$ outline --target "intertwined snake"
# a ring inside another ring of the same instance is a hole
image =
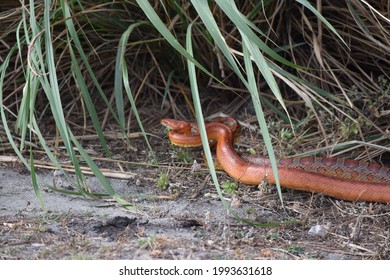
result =
[[[308,157],[304,158],[294,158],[282,159],[278,161],[278,173],[281,185],[287,188],[320,193],[340,199],[355,201],[390,202],[390,169],[377,164],[348,159],[334,158],[321,158]],[[216,154],[218,163],[229,176],[240,182],[251,185],[257,185],[265,179],[270,183],[274,184],[275,180],[269,159],[260,157],[241,157],[234,149],[234,142],[238,128],[237,122],[230,118],[222,118],[206,125],[206,130],[209,141],[216,146]],[[163,119],[160,123],[170,129],[169,138],[173,145],[194,147],[202,145],[201,139],[196,127],[188,122],[171,119]]]

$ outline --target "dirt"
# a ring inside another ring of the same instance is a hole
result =
[[[125,180],[109,179],[114,189],[135,207],[135,211],[120,206],[109,197],[94,198],[65,194],[50,189],[47,185],[53,185],[64,191],[75,191],[72,181],[73,177],[67,179],[55,172],[39,169],[41,191],[47,210],[42,209],[36,198],[31,182],[31,176],[18,164],[0,166],[0,259],[390,259],[390,204],[342,201],[321,195],[288,190],[283,191],[285,208],[282,207],[276,192],[272,186],[249,187],[241,184],[232,190],[225,189],[223,195],[232,211],[228,211],[223,205],[204,166],[200,169],[191,170],[193,158],[188,164],[183,163],[183,159],[172,159],[172,154],[177,155],[171,146],[157,138],[151,142],[156,151],[158,165],[148,165],[142,166],[130,163],[145,157],[144,147],[138,146],[137,152],[127,158],[129,164],[123,164],[127,171],[134,175]],[[96,177],[90,176],[86,179],[90,191],[103,192]],[[190,150],[184,152],[201,162],[199,151]],[[230,179],[222,172],[217,174],[221,183]],[[313,227],[319,228],[319,233],[313,235]],[[147,195],[135,197],[126,194]],[[251,224],[237,218],[250,220]]]

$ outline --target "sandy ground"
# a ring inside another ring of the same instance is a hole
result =
[[[287,190],[284,194],[286,209],[281,208],[275,191],[265,192],[257,188],[239,187],[235,195],[223,194],[232,208],[241,218],[246,218],[256,223],[289,222],[275,227],[256,227],[237,220],[224,208],[206,171],[194,174],[187,170],[172,168],[169,172],[169,186],[166,190],[156,187],[156,179],[161,170],[149,167],[139,167],[132,170],[137,175],[128,180],[111,179],[112,186],[118,193],[154,195],[158,198],[125,198],[137,208],[135,212],[125,209],[107,197],[94,199],[56,192],[47,188],[44,183],[53,184],[66,191],[76,191],[64,177],[53,176],[53,172],[39,170],[41,190],[47,209],[43,210],[37,200],[32,187],[30,175],[25,172],[23,168],[14,166],[0,166],[0,259],[390,259],[389,239],[390,235],[390,204],[355,203],[340,201],[320,195]],[[94,191],[102,191],[96,178],[87,177],[87,186]],[[322,231],[314,236],[308,232],[315,225]],[[227,175],[220,173],[221,182],[227,179]]]
[[[35,196],[29,174],[21,174],[11,168],[0,167],[0,231],[0,258],[7,259],[85,259],[109,259],[126,258],[139,259],[162,258],[198,259],[211,258],[240,258],[240,251],[228,247],[230,230],[226,227],[238,227],[241,234],[252,234],[253,229],[242,224],[230,217],[216,197],[197,200],[184,198],[164,199],[170,195],[163,195],[161,200],[136,199],[137,213],[130,212],[109,199],[92,199],[58,193],[42,187],[42,194],[47,210],[43,210]],[[145,187],[133,185],[126,180],[114,180],[110,182],[118,192],[127,193],[135,190],[139,192]],[[53,172],[40,172],[41,182],[53,183]],[[91,189],[99,189],[98,181],[91,176],[87,181]],[[225,233],[224,242],[220,244],[221,237],[219,232],[215,238],[212,229]],[[62,188],[66,190],[71,189],[64,178],[61,178]],[[257,248],[253,256],[258,255]]]

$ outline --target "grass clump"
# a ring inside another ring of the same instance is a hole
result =
[[[276,156],[319,154],[324,155],[346,155],[361,159],[389,161],[389,141],[386,133],[389,123],[389,64],[389,2],[377,1],[369,4],[365,1],[322,1],[317,7],[310,1],[131,1],[46,1],[0,3],[0,90],[2,151],[6,154],[17,154],[33,175],[34,188],[43,205],[33,162],[44,155],[62,170],[61,160],[70,160],[77,176],[75,186],[86,196],[91,195],[85,188],[82,166],[87,165],[100,181],[106,193],[115,198],[119,204],[128,205],[114,190],[86,149],[92,134],[99,144],[95,151],[102,157],[113,157],[112,144],[116,140],[127,147],[131,133],[139,130],[153,161],[154,153],[144,126],[151,127],[166,116],[182,119],[197,119],[204,138],[203,116],[221,112],[259,123],[267,152],[275,169]],[[110,139],[110,133],[119,133],[120,137]],[[285,151],[276,148],[288,146]]]

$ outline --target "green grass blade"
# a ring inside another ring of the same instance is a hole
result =
[[[116,69],[122,73],[122,78],[126,93],[129,100],[135,116],[138,124],[144,137],[149,150],[154,160],[155,158],[153,150],[150,144],[145,131],[140,117],[138,113],[137,107],[131,91],[127,66],[125,55],[126,51],[126,45],[130,35],[133,30],[143,24],[145,24],[142,22],[136,24],[132,24],[124,33],[121,38],[119,43],[120,59],[120,64],[119,62],[120,68]]]
[[[219,184],[210,148],[206,131],[202,110],[197,83],[197,77],[195,67],[193,63],[189,60],[187,61],[188,67],[188,71],[191,90],[194,106],[196,117],[204,151],[212,179],[217,191],[218,195],[222,202],[225,208],[229,209],[230,208],[227,201],[223,197]],[[186,40],[186,46],[187,50],[191,55],[193,54],[192,39],[192,24],[190,24],[187,29]]]
[[[38,201],[43,209],[47,209],[44,202],[39,188],[37,182],[35,175],[35,172],[24,158],[13,139],[11,132],[8,126],[8,121],[4,110],[3,99],[3,85],[6,71],[9,65],[10,60],[13,54],[16,50],[16,44],[9,52],[4,62],[0,67],[0,112],[2,125],[5,132],[7,136],[8,140],[17,156],[18,156],[20,160],[32,174],[34,177],[32,182],[33,184],[34,191],[38,200]]]
[[[74,152],[73,146],[70,139],[70,132],[67,127],[66,121],[64,115],[58,81],[54,59],[54,52],[52,43],[51,28],[51,15],[50,11],[51,1],[47,0],[45,1],[44,18],[44,25],[45,31],[44,35],[45,51],[45,59],[43,59],[43,53],[39,44],[35,44],[36,54],[38,60],[37,64],[42,73],[45,73],[45,66],[47,66],[47,75],[42,75],[38,77],[41,85],[49,101],[50,107],[58,130],[71,161],[74,167],[79,188],[86,185],[85,180],[80,168],[79,162]],[[33,56],[32,59],[36,59]]]
[[[74,156],[72,147],[66,127],[66,122],[64,117],[64,113],[62,107],[62,102],[60,96],[60,92],[58,84],[58,78],[56,73],[56,69],[54,59],[54,52],[52,42],[51,32],[50,13],[50,9],[51,1],[45,0],[44,20],[45,36],[44,35],[45,44],[46,58],[45,63],[41,57],[41,69],[45,70],[45,65],[47,65],[48,73],[49,80],[47,80],[46,75],[40,77],[42,85],[45,91],[47,97],[50,103],[50,106],[59,131],[63,139],[64,144],[70,154],[71,159],[73,162]]]
[[[167,79],[166,85],[164,90],[163,99],[162,99],[160,111],[164,110],[163,109],[164,103],[165,105],[166,98],[168,94],[171,84],[173,75],[174,75],[174,71],[173,71],[169,73]]]
[[[305,0],[297,0],[295,1],[301,4],[311,11],[313,13],[337,36],[340,40],[342,42],[349,48],[349,47],[347,44],[339,34],[336,30],[325,17],[322,16],[319,11],[314,8],[309,1]]]
[[[211,11],[207,0],[193,0],[191,1],[199,16],[202,20],[214,41],[220,49],[223,54],[235,73],[239,76],[240,80],[244,83],[246,83],[246,81],[239,66],[237,64],[236,60],[233,56],[225,40],[220,31]]]
[[[123,199],[120,195],[116,193],[108,179],[105,177],[98,167],[91,158],[74,136],[73,134],[70,134],[72,140],[79,152],[82,157],[90,168],[93,173],[102,185],[106,192],[122,206],[132,212],[137,212],[136,208],[127,201]]]
[[[26,84],[24,88],[23,93],[24,93],[20,102],[20,106],[17,119],[16,122],[16,129],[20,129],[21,139],[19,150],[23,150],[27,132],[27,127],[30,108],[31,101],[35,100],[34,99],[34,95],[28,90],[26,90],[31,88],[30,83],[30,76],[28,73],[26,80]]]
[[[218,81],[220,81],[215,77],[204,67],[191,56],[172,34],[161,20],[153,8],[148,1],[142,0],[137,0],[137,3],[144,12],[150,21],[164,38],[166,39],[168,43],[182,55],[186,58],[192,62],[201,70],[211,77]]]
[[[98,81],[88,61],[88,59],[84,51],[81,43],[78,37],[78,34],[75,28],[70,11],[67,1],[61,1],[62,10],[64,15],[67,19],[65,22],[67,29],[69,35],[71,39],[68,44],[70,49],[72,47],[72,43],[74,44],[89,74],[92,79],[94,84],[102,99],[116,121],[120,124],[120,122],[117,115],[113,109]],[[102,129],[99,127],[94,127],[97,131]],[[124,127],[121,128],[124,130]]]
[[[35,194],[43,209],[46,210],[46,208],[41,192],[38,184],[37,175],[35,169],[33,153],[32,146],[30,146],[30,165],[31,169],[30,169],[32,184],[34,191]]]
[[[251,55],[246,43],[243,43],[243,51],[246,70],[248,77],[249,90],[251,95],[255,110],[258,122],[261,130],[265,145],[267,149],[269,156],[276,183],[277,189],[278,194],[283,207],[284,206],[279,177],[277,167],[277,163],[270,137],[268,130],[267,125],[262,107],[260,100],[259,95],[257,84],[253,69]],[[260,58],[258,57],[255,61]],[[258,66],[260,68],[262,65]],[[248,42],[250,44],[252,43]]]
[[[244,47],[248,52],[249,58],[253,59],[264,78],[274,95],[277,99],[286,112],[288,113],[276,81],[273,75],[267,62],[257,46],[253,42],[248,39],[246,35],[242,33],[243,43]],[[246,57],[244,54],[244,60]],[[254,87],[252,85],[250,88]],[[245,69],[248,71],[248,68]]]
[[[228,203],[224,198],[220,188],[214,165],[213,159],[210,148],[207,136],[202,110],[197,83],[197,78],[195,69],[195,65],[188,59],[188,70],[191,89],[194,106],[200,134],[204,151],[212,179],[217,191],[219,197],[224,207],[237,219],[241,221],[256,226],[268,227],[280,225],[277,223],[268,223],[264,224],[260,223],[255,223],[252,221],[239,217],[239,215],[232,210]],[[192,55],[193,52],[191,31],[192,27],[191,23],[187,29],[186,38],[186,47],[188,52]]]
[[[282,57],[264,43],[251,29],[247,24],[248,20],[239,12],[233,0],[216,0],[217,4],[236,26],[240,32],[246,35],[250,41],[254,42],[260,49],[266,53],[271,57],[276,60],[286,65],[296,68],[304,68],[293,63],[289,61]]]
[[[116,57],[114,83],[115,101],[119,124],[121,128],[123,134],[125,134],[126,121],[125,118],[124,100],[123,89],[123,80],[122,71],[120,70],[121,64],[121,60],[123,55],[123,51],[120,46],[119,46]]]
[[[108,148],[107,142],[104,136],[98,116],[93,102],[90,95],[86,84],[84,78],[78,65],[78,62],[75,56],[73,49],[69,48],[72,64],[72,68],[74,75],[75,80],[77,83],[80,90],[81,94],[90,116],[94,127],[98,135],[101,144],[104,150],[107,155],[112,155]]]

